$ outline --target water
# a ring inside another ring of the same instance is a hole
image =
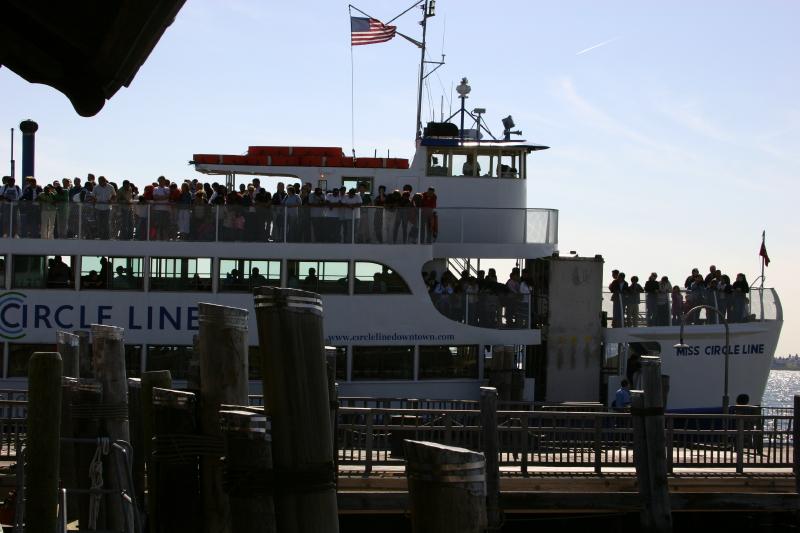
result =
[[[800,393],[800,371],[780,370],[771,370],[762,401],[762,405],[772,407],[793,407],[793,396]]]

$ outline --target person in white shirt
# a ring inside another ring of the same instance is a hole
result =
[[[169,196],[170,196],[169,183],[163,175],[158,178],[158,187],[154,188],[153,193],[153,206],[151,212],[152,218],[152,222],[156,229],[156,240],[169,240],[170,213]]]
[[[341,208],[341,198],[339,194],[339,189],[334,188],[333,190],[326,195],[326,202],[327,206],[325,210],[325,225],[327,229],[327,242],[340,242],[341,236],[341,232],[339,216],[339,212]]]
[[[116,191],[112,185],[110,185],[104,176],[98,176],[98,183],[93,189],[90,196],[90,200],[94,205],[97,229],[97,236],[101,239],[108,239],[110,234],[110,205],[116,198]]]
[[[342,212],[343,242],[352,242],[354,222],[357,227],[360,218],[360,208],[362,204],[362,199],[360,195],[356,193],[355,189],[351,188],[341,200],[343,207]]]

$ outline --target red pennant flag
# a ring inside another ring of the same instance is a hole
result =
[[[762,239],[762,242],[759,254],[763,259],[765,267],[769,265],[770,261],[764,241]]]

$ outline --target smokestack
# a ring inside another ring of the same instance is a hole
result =
[[[30,176],[35,176],[34,164],[35,156],[35,134],[38,129],[38,124],[30,119],[21,122],[19,126],[22,133],[22,180]]]

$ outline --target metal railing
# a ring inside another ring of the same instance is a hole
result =
[[[632,417],[625,413],[585,413],[550,411],[498,411],[499,459],[501,467],[517,467],[524,475],[533,467],[551,466],[587,467],[599,472],[605,467],[634,467]],[[792,416],[776,415],[699,415],[667,414],[665,420],[668,467],[670,471],[680,468],[707,469],[729,468],[741,472],[748,468],[792,468]],[[482,450],[480,411],[473,409],[420,409],[341,407],[339,411],[338,438],[340,464],[361,466],[366,475],[375,467],[402,464],[402,440],[407,439],[424,440]]]
[[[110,240],[221,242],[283,242],[379,244],[480,243],[518,244],[527,243],[557,244],[558,211],[553,209],[495,208],[451,208],[311,206],[290,207],[259,204],[250,206],[230,205],[194,205],[151,203],[110,204],[74,203],[42,204],[35,202],[0,202],[0,236],[7,238]]]
[[[773,288],[752,288],[749,293],[722,293],[715,290],[689,291],[679,290],[680,298],[674,298],[679,305],[674,305],[672,294],[614,294],[603,291],[603,310],[606,316],[608,327],[639,327],[679,325],[684,311],[701,304],[709,305],[720,310],[730,323],[748,322],[777,319],[780,315],[779,301]],[[687,318],[687,325],[715,324],[721,322],[717,314],[700,310]]]
[[[440,313],[455,321],[474,326],[498,329],[523,329],[531,327],[531,294],[503,293],[494,293],[486,291],[474,293],[430,294],[433,304]]]

